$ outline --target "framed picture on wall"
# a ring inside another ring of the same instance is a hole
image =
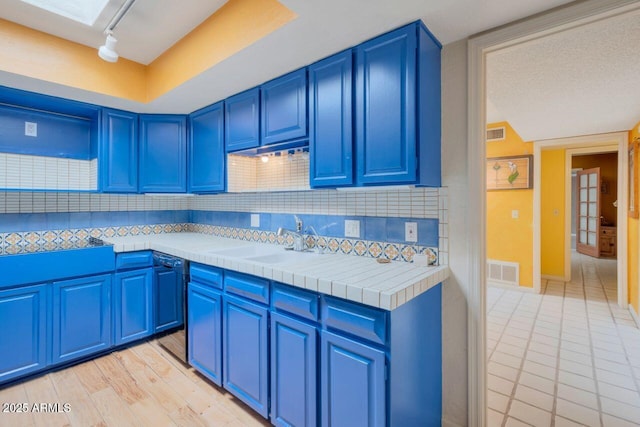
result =
[[[640,139],[636,138],[629,146],[628,155],[629,176],[628,191],[628,216],[632,218],[639,218],[638,195],[638,156]]]
[[[488,191],[497,190],[505,190],[528,189],[533,188],[533,155],[524,155],[522,156],[515,156],[487,158],[486,169],[486,187]]]

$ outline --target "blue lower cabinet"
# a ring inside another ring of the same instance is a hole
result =
[[[269,410],[268,401],[268,355],[268,309],[258,304],[226,294],[223,303],[223,383],[225,388],[261,415],[267,419]]]
[[[101,275],[76,279],[53,282],[53,297],[52,360],[54,364],[68,361],[107,349],[111,346],[111,288],[112,282],[111,275]]]
[[[160,266],[154,267],[153,293],[154,305],[154,316],[155,332],[160,332],[183,325],[184,295],[182,270]]]
[[[187,290],[187,303],[188,309],[187,328],[188,358],[189,364],[216,384],[222,386],[222,294],[207,286],[195,283],[189,283]]]
[[[113,292],[114,320],[114,344],[119,345],[146,337],[153,333],[153,308],[152,304],[153,290],[152,282],[153,276],[153,268],[145,268],[115,274],[115,280]]]
[[[317,426],[317,366],[316,361],[317,339],[317,327],[277,313],[271,313],[271,422],[277,426]]]
[[[322,427],[377,427],[386,425],[386,406],[385,353],[375,348],[336,334],[326,331],[321,331],[321,377]]]
[[[0,325],[3,325],[3,331],[0,335],[0,383],[43,369],[47,362],[47,331],[48,285],[36,285],[10,290],[0,291]]]

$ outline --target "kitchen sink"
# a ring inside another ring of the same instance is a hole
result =
[[[277,264],[298,262],[305,261],[313,259],[320,254],[313,252],[308,252],[280,251],[282,252],[275,253],[252,257],[245,257],[246,260],[266,264]]]
[[[244,246],[226,249],[218,249],[209,251],[209,253],[227,257],[242,258],[266,256],[284,252],[283,248],[279,246],[255,245]]]

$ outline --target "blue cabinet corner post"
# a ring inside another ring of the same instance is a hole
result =
[[[100,275],[82,278],[53,282],[53,323],[52,327],[53,339],[52,360],[54,364],[68,361],[103,350],[108,349],[111,345],[111,292],[112,282],[111,275]]]
[[[261,138],[260,145],[269,145],[291,140],[305,138],[307,137],[307,70],[304,68],[285,75],[266,83],[261,86]]]
[[[100,133],[98,163],[99,185],[100,192],[134,193],[138,191],[138,115],[134,113],[103,108],[100,115]]]
[[[254,410],[264,417],[268,418],[268,308],[243,299],[226,294],[223,303],[223,381],[224,387]]]
[[[225,147],[227,152],[235,151],[258,147],[260,143],[260,89],[257,87],[225,99]]]
[[[210,287],[191,282],[188,286],[187,296],[188,300],[187,336],[189,364],[220,387],[222,383],[222,294]]]
[[[46,365],[48,352],[47,346],[49,307],[48,298],[49,292],[48,285],[39,285],[0,291],[0,323],[3,327],[3,331],[0,335],[0,383],[15,378],[43,369]]]
[[[153,294],[152,277],[153,269],[147,268],[116,273],[113,292],[114,322],[114,344],[118,345],[140,339],[149,336],[154,332],[153,323],[153,311],[152,300]]]
[[[224,103],[220,102],[193,113],[189,116],[189,143],[189,191],[195,193],[221,192],[225,190],[225,180],[226,176],[225,163],[226,156],[224,145]]]
[[[140,152],[139,169],[140,191],[149,193],[158,192],[187,192],[187,139],[186,116],[180,115],[140,115]]]
[[[347,50],[309,66],[309,139],[310,161],[310,183],[312,187],[328,187],[349,185],[353,184],[353,79],[353,50]]]
[[[277,426],[289,426],[312,427],[317,425],[317,336],[316,327],[290,317],[276,313],[271,313],[271,409],[271,422]]]

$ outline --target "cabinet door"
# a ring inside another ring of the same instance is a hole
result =
[[[261,87],[261,145],[268,145],[307,137],[307,80],[306,69],[301,69],[264,84]]]
[[[317,425],[317,414],[316,410],[317,394],[317,369],[316,362],[317,338],[316,327],[277,313],[271,313],[271,422],[277,426],[307,426],[312,427]]]
[[[179,115],[140,115],[140,192],[186,192],[186,157],[187,153],[186,130],[186,117]]]
[[[352,73],[353,55],[352,51],[348,50],[319,62],[309,67],[309,120],[310,136],[309,142],[310,156],[310,183],[312,187],[320,187],[345,186],[353,184],[353,136],[352,113],[353,83]]]
[[[115,274],[114,293],[113,301],[114,311],[115,345],[133,341],[146,337],[153,333],[152,278],[153,268],[144,268]]]
[[[45,368],[47,361],[47,310],[48,304],[47,285],[38,285],[9,290],[0,291],[0,323],[3,327],[3,331],[0,335],[0,383]]]
[[[187,339],[188,347],[188,363],[216,384],[222,386],[222,297],[220,293],[209,287],[191,282],[188,286],[187,296],[188,300]]]
[[[100,275],[57,282],[53,283],[53,363],[65,362],[71,360],[107,349],[111,346],[111,275]]]
[[[190,115],[190,139],[189,162],[189,191],[195,193],[225,191],[225,160],[226,156],[224,148],[224,110],[223,103],[221,102]]]
[[[183,325],[184,321],[184,295],[182,270],[159,266],[154,268],[154,292],[153,290],[155,309],[155,332],[159,332]]]
[[[134,193],[138,191],[138,114],[108,109],[102,109],[100,120],[101,124],[98,163],[99,183],[101,192]]]
[[[358,184],[380,184],[411,183],[416,181],[416,27],[412,25],[389,33],[356,47],[356,124],[357,180]]]
[[[258,147],[260,142],[260,122],[259,107],[260,93],[259,88],[254,88],[226,99],[225,102],[225,147],[227,152],[235,151]]]
[[[326,331],[321,331],[321,377],[322,427],[363,427],[386,426],[386,408],[385,355],[382,351]]]
[[[267,308],[236,297],[226,295],[223,304],[224,324],[223,343],[223,375],[225,388],[265,418],[268,417],[268,315]]]

